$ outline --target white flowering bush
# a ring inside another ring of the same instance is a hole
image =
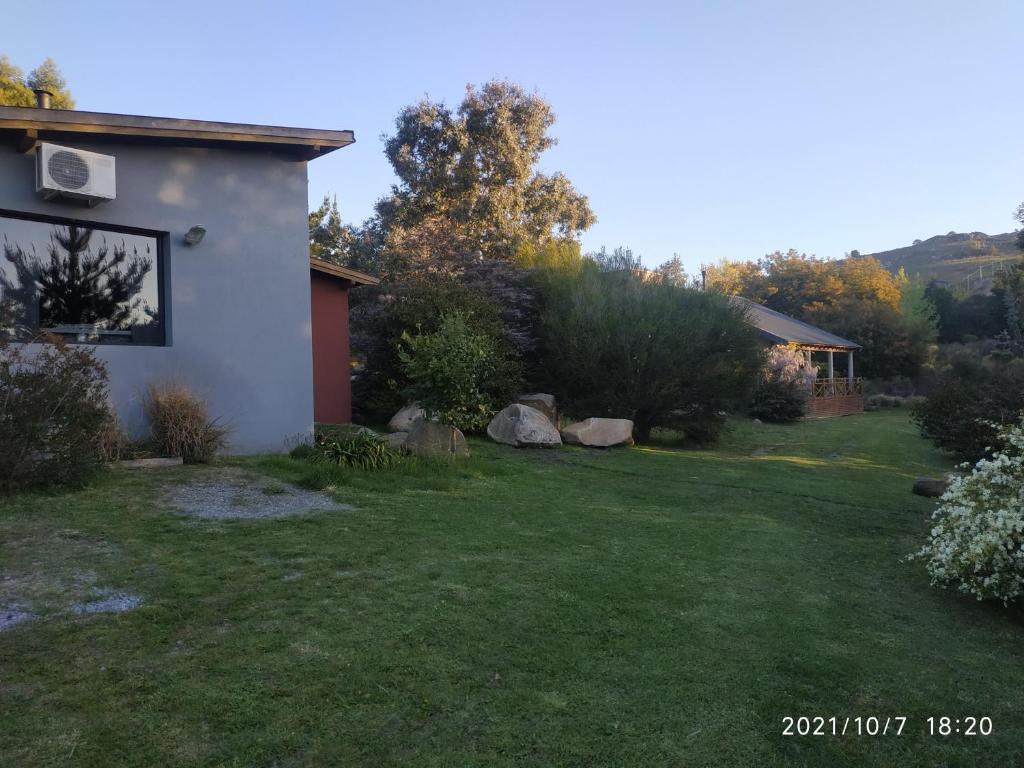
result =
[[[782,383],[795,385],[809,390],[817,377],[816,368],[808,361],[804,353],[789,345],[774,345],[768,352],[765,368],[768,376]]]
[[[978,461],[970,474],[954,480],[943,496],[933,516],[936,521],[927,544],[912,557],[924,560],[933,585],[956,588],[979,599],[996,599],[1006,604],[1024,596],[1024,419],[1019,424],[999,429],[1001,448],[991,458]]]

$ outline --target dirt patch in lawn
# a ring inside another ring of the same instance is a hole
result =
[[[188,483],[171,487],[166,490],[168,501],[183,514],[202,519],[252,519],[277,518],[304,514],[316,511],[337,511],[355,509],[350,505],[337,502],[327,494],[300,488],[248,471],[233,469],[220,469],[210,471]]]

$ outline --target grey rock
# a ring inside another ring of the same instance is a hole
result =
[[[508,406],[496,415],[487,427],[487,433],[494,441],[518,447],[552,447],[561,445],[561,438],[557,430],[544,413],[532,407],[517,403]]]
[[[36,618],[35,614],[22,609],[20,604],[15,603],[7,605],[0,605],[0,632],[1,632],[23,622]]]
[[[73,603],[71,607],[72,612],[78,614],[111,613],[119,613],[134,609],[142,603],[142,597],[128,592],[118,592],[114,590],[104,588],[94,590],[97,599],[86,602]]]
[[[914,483],[912,489],[914,494],[930,498],[936,498],[941,497],[948,487],[948,483],[945,479],[927,478],[917,478]]]
[[[126,469],[155,469],[180,466],[184,463],[182,457],[171,457],[169,458],[146,458],[130,460],[124,460],[116,462],[116,466]]]
[[[555,395],[544,393],[521,394],[517,400],[518,403],[535,409],[544,414],[553,425],[557,426],[558,422],[557,407]]]
[[[404,448],[409,433],[404,431],[394,432],[386,435],[385,438],[389,443],[389,447],[395,450],[400,450]]]
[[[610,447],[620,445],[633,445],[633,421],[626,419],[598,418],[593,417],[570,425],[562,430],[562,437],[567,442],[592,447]]]
[[[415,421],[404,442],[404,448],[414,455],[432,457],[465,457],[469,455],[468,445],[462,432],[456,428],[433,421],[428,421],[422,418]]]
[[[418,419],[425,418],[425,412],[421,407],[415,404],[410,404],[398,410],[388,423],[388,428],[389,432],[408,432],[412,429],[414,422]]]

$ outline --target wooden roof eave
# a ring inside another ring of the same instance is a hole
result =
[[[310,257],[309,262],[311,271],[349,282],[354,285],[376,285],[380,282],[379,278],[320,259]]]

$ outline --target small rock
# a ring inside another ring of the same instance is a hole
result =
[[[752,423],[756,425],[760,425],[764,422],[758,418],[752,418]]]
[[[22,609],[20,605],[16,604],[0,605],[0,632],[1,632],[23,622],[34,619],[35,615]]]
[[[354,431],[356,435],[361,435],[365,434],[371,437],[380,437],[379,433],[372,429],[368,427],[364,426],[356,426]]]
[[[397,450],[403,449],[409,433],[404,431],[390,433],[385,436],[390,448]]]
[[[544,414],[553,425],[557,426],[558,420],[555,395],[544,393],[521,394],[517,401],[518,403],[535,409]]]
[[[633,445],[633,421],[626,419],[598,418],[590,418],[570,425],[562,430],[562,436],[567,443],[573,443],[591,447],[608,447],[620,445]]]
[[[73,612],[77,614],[112,613],[119,613],[134,609],[142,603],[142,597],[126,592],[118,592],[108,589],[96,589],[94,591],[98,599],[87,602],[75,603],[71,606]]]
[[[917,478],[913,485],[913,493],[922,496],[930,498],[936,498],[941,497],[948,487],[948,483],[946,480],[933,478]]]
[[[433,421],[428,421],[422,418],[415,421],[404,442],[404,448],[414,455],[423,456],[446,457],[465,457],[469,455],[468,445],[462,432],[456,428]]]
[[[180,457],[146,458],[130,460],[123,460],[116,463],[118,467],[126,469],[154,469],[181,466],[184,460]]]
[[[408,432],[412,429],[414,422],[418,419],[425,418],[425,412],[421,407],[415,404],[410,404],[398,410],[388,423],[388,430],[391,432]]]
[[[494,441],[518,447],[551,447],[561,445],[561,439],[557,430],[544,413],[531,407],[517,403],[508,406],[496,415],[487,427],[487,433]]]

